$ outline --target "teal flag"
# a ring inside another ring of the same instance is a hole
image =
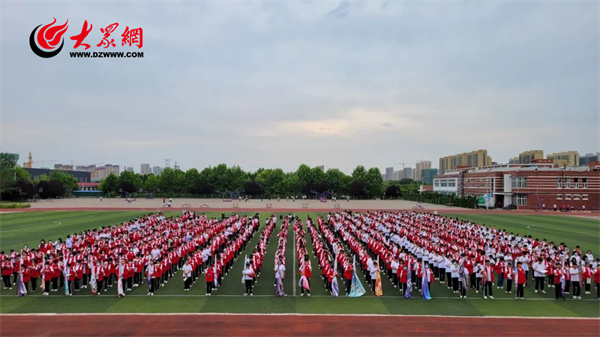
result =
[[[365,290],[360,281],[355,271],[353,272],[351,288],[349,295],[349,297],[359,297],[365,294]]]

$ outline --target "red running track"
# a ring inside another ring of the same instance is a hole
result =
[[[304,336],[501,336],[505,337],[518,336],[598,336],[600,332],[600,319],[534,318],[505,318],[424,316],[328,315],[235,315],[206,314],[149,315],[133,314],[105,315],[57,315],[0,315],[0,336],[7,336],[295,336],[299,335]]]

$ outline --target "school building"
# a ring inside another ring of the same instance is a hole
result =
[[[433,191],[443,193],[451,193],[459,195],[471,195],[479,197],[485,197],[489,204],[499,208],[514,205],[521,209],[532,209],[551,208],[556,204],[559,209],[568,205],[578,210],[585,206],[585,210],[598,210],[600,205],[600,162],[591,162],[589,166],[575,167],[557,167],[546,160],[541,160],[536,163],[529,165],[507,165],[479,168],[467,168],[450,170],[434,178]]]

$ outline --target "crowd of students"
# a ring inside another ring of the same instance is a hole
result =
[[[367,282],[373,284],[372,271],[377,268],[375,261],[380,260],[382,269],[387,272],[389,278],[404,294],[408,288],[406,282],[409,277],[416,288],[420,288],[424,275],[429,283],[438,280],[462,298],[467,298],[467,291],[482,292],[485,299],[493,299],[493,288],[511,293],[514,282],[516,290],[516,298],[523,299],[525,286],[531,286],[537,291],[545,293],[545,285],[555,289],[555,299],[564,298],[565,293],[571,293],[574,299],[581,299],[582,287],[586,294],[591,294],[591,285],[595,283],[596,297],[600,299],[600,259],[594,260],[590,250],[583,254],[577,245],[572,251],[563,243],[558,244],[512,233],[493,227],[488,227],[438,215],[404,211],[400,212],[372,212],[361,214],[348,212],[329,214],[326,221],[319,219],[320,230],[331,245],[336,244],[336,256],[341,257],[341,265],[348,264],[349,256],[340,246],[347,248],[358,257]]]
[[[334,278],[338,275],[335,264],[335,260],[331,253],[332,249],[330,243],[322,239],[322,237],[328,238],[332,237],[331,233],[325,230],[322,235],[320,235],[311,218],[308,218],[306,222],[307,228],[312,241],[313,251],[317,259],[321,273],[321,277],[327,290],[331,293],[335,291],[333,286]],[[350,269],[349,277],[346,282],[346,294],[350,293],[350,288],[352,277],[352,272]],[[349,276],[344,273],[345,277]]]
[[[596,298],[600,298],[600,259],[595,259],[590,250],[584,253],[577,246],[572,251],[563,243],[559,244],[443,216],[410,211],[354,213],[347,211],[328,214],[326,219],[319,217],[315,226],[312,219],[307,218],[306,225],[326,289],[332,293],[334,280],[340,274],[345,282],[345,294],[349,295],[354,269],[354,255],[365,278],[374,291],[376,272],[383,271],[403,296],[412,289],[419,290],[422,284],[437,281],[462,298],[481,292],[485,299],[494,299],[494,291],[515,292],[515,298],[524,299],[524,287],[532,287],[536,293],[552,288],[556,299],[564,299],[567,293],[574,299],[582,299],[582,294],[591,295],[594,286]],[[207,285],[206,294],[211,295],[213,288],[218,287],[259,227],[258,215],[250,219],[236,215],[218,220],[191,212],[186,212],[178,217],[167,218],[160,214],[153,214],[119,224],[80,232],[55,241],[41,240],[37,248],[24,247],[21,251],[0,252],[0,263],[4,289],[18,288],[18,296],[43,288],[44,295],[64,289],[67,296],[89,287],[91,293],[99,295],[117,284],[120,297],[140,286],[148,284],[148,295],[153,295],[181,269],[184,280],[184,291],[189,291],[204,271]],[[296,217],[282,217],[275,256],[275,287],[277,296],[285,296],[284,284],[286,267],[285,252],[289,225],[292,221],[299,273],[301,295],[309,294],[312,271],[302,222]],[[244,263],[242,281],[245,286],[244,294],[252,296],[254,286],[261,271],[268,243],[278,219],[273,215],[267,219],[256,246]]]
[[[301,296],[305,296],[304,295],[306,291],[307,296],[310,296],[310,282],[312,274],[312,268],[309,256],[306,247],[305,232],[302,223],[300,219],[296,218],[294,221],[293,230],[295,235],[296,245],[296,255],[298,263],[299,273],[299,284],[301,292]]]
[[[0,251],[0,262],[4,288],[9,289],[19,284],[18,295],[26,295],[29,291],[35,292],[42,286],[44,295],[64,289],[67,296],[89,287],[92,294],[100,295],[119,282],[123,289],[121,295],[147,283],[148,295],[152,295],[172,278],[175,272],[186,265],[184,273],[185,289],[189,289],[205,268],[210,266],[217,281],[232,266],[234,258],[238,256],[259,226],[257,217],[250,220],[236,215],[222,220],[208,218],[193,212],[186,212],[179,217],[167,218],[160,214],[153,214],[119,224],[80,232],[55,241],[41,240],[38,248],[25,247],[19,252],[12,250],[8,253]]]
[[[286,267],[286,263],[285,254],[288,232],[290,217],[284,218],[280,228],[280,231],[277,236],[278,238],[278,245],[275,254],[274,265],[276,296],[288,296],[285,292],[284,285]]]
[[[245,259],[245,263],[243,271],[242,282],[244,285],[244,296],[248,295],[253,296],[253,289],[262,270],[264,255],[266,252],[267,246],[276,223],[276,218],[273,216],[266,219],[264,228],[260,235],[259,240],[252,253],[250,258]]]

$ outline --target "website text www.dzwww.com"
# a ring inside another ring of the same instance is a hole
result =
[[[144,58],[144,52],[70,52],[70,57],[73,58]]]

